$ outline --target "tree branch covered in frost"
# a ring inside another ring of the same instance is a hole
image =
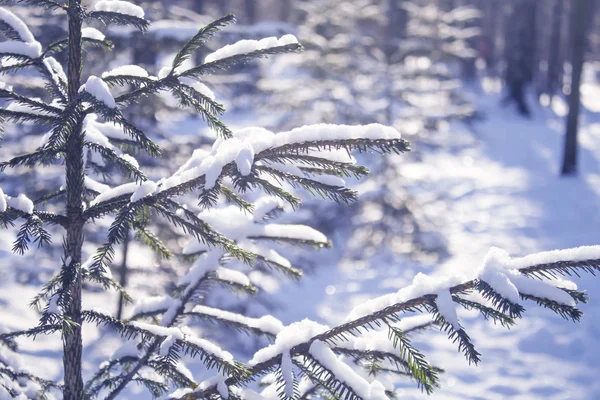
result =
[[[437,370],[425,361],[423,354],[414,348],[406,338],[406,333],[412,329],[410,325],[401,326],[409,317],[405,314],[415,312],[430,314],[451,339],[456,341],[460,350],[470,362],[478,363],[479,355],[455,314],[457,305],[480,311],[484,317],[504,326],[509,326],[524,313],[523,301],[530,300],[557,313],[566,319],[578,321],[582,315],[575,305],[588,299],[585,294],[577,291],[573,283],[557,278],[580,272],[600,272],[600,245],[534,254],[521,258],[512,258],[504,251],[493,247],[473,276],[448,276],[437,279],[421,274],[416,276],[413,284],[393,293],[370,300],[358,306],[349,313],[346,323],[333,328],[321,326],[311,321],[293,324],[283,329],[277,337],[274,345],[258,351],[250,362],[252,376],[263,375],[281,366],[289,353],[300,371],[305,371],[307,377],[312,377],[311,370],[325,378],[324,388],[335,387],[331,394],[344,395],[359,399],[382,396],[381,388],[377,384],[358,379],[348,363],[336,358],[334,354],[338,348],[361,350],[364,355],[381,349],[383,353],[395,354],[407,364],[399,363],[395,366],[401,371],[402,365],[408,366],[410,376],[417,380],[418,384],[429,392],[438,384]],[[187,400],[205,398],[216,392],[216,386],[187,393],[179,398]],[[380,327],[387,327],[388,334],[378,339],[371,334],[380,331]],[[469,296],[472,292],[479,292],[485,301]],[[230,377],[226,382],[232,387],[240,382]]]

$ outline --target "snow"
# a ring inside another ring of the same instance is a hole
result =
[[[134,193],[138,189],[139,185],[135,182],[130,182],[132,183],[127,183],[110,189],[103,192],[92,200],[90,203],[90,206],[93,206],[99,203],[108,201],[114,198],[122,196],[127,194]]]
[[[534,279],[528,278],[516,271],[510,271],[509,278],[520,293],[531,295],[537,297],[548,299],[567,306],[576,307],[576,302],[569,294],[562,290],[545,282]]]
[[[122,127],[112,122],[106,122],[102,123],[97,121],[98,119],[97,114],[92,113],[85,117],[84,124],[85,130],[95,129],[93,130],[99,131],[94,133],[95,137],[100,137],[100,135],[110,138],[125,140],[131,140],[131,137],[124,132]],[[105,140],[103,138],[102,142]]]
[[[250,174],[255,155],[265,150],[272,148],[309,142],[358,139],[400,139],[400,134],[396,129],[377,124],[358,126],[322,124],[304,126],[287,132],[275,134],[265,129],[259,128],[246,128],[234,132],[232,138],[226,139],[219,138],[213,145],[212,151],[208,154],[204,151],[195,151],[190,159],[172,176],[161,181],[161,190],[165,190],[205,175],[205,189],[213,188],[225,165],[234,162],[242,175]]]
[[[309,350],[310,355],[324,367],[328,370],[341,382],[352,389],[360,398],[367,400],[387,400],[388,398],[385,393],[385,389],[382,384],[376,381],[370,383],[358,374],[349,366],[339,359],[325,343],[317,340],[312,343]]]
[[[136,158],[128,154],[120,154],[119,157],[120,158],[125,161],[132,165],[136,168],[139,169],[139,163]]]
[[[7,207],[7,199],[1,187],[0,189],[0,213],[2,213],[6,211]]]
[[[110,186],[100,183],[88,176],[84,176],[84,184],[86,188],[94,191],[100,193],[106,192],[106,191],[110,190]]]
[[[132,3],[126,1],[116,0],[101,0],[95,3],[95,10],[98,11],[112,12],[119,13],[132,16],[139,18],[144,18],[145,13],[143,8]]]
[[[280,133],[274,136],[272,147],[278,147],[286,145],[316,141],[325,141],[359,139],[369,139],[373,140],[382,139],[400,139],[400,132],[393,128],[379,124],[372,124],[359,126],[326,124],[318,124],[314,125],[309,125],[293,129],[287,132]]]
[[[282,200],[278,198],[270,196],[264,196],[257,200],[253,205],[254,209],[252,214],[254,221],[259,222],[263,220],[265,216],[273,211],[278,208],[283,208],[284,205]]]
[[[558,303],[575,307],[575,302],[572,297],[562,290],[556,288],[555,284],[561,284],[564,288],[567,281],[544,281],[528,278],[520,273],[517,269],[538,265],[566,261],[582,261],[600,259],[600,246],[585,246],[572,249],[557,250],[531,254],[525,257],[512,259],[504,249],[492,248],[486,257],[479,277],[493,287],[497,292],[515,303],[519,303],[519,293],[527,294],[556,301]]]
[[[193,88],[203,95],[210,99],[214,101],[216,98],[214,92],[203,83],[194,79],[187,77],[179,77],[178,80],[183,84],[189,86]],[[168,68],[167,75],[170,71],[170,67],[165,67]]]
[[[138,348],[136,343],[131,341],[127,341],[113,352],[110,358],[112,360],[116,360],[127,357],[137,357],[139,352]]]
[[[235,205],[230,205],[225,207],[209,209],[198,214],[198,217],[210,225],[216,230],[230,239],[238,242],[240,246],[250,251],[255,251],[266,258],[284,265],[289,265],[289,261],[285,260],[275,252],[249,243],[247,239],[255,237],[267,237],[275,239],[279,238],[310,241],[317,243],[327,243],[327,237],[320,232],[308,226],[296,224],[288,224],[262,223],[262,214],[258,215],[260,219],[253,215],[249,215]],[[183,254],[192,254],[206,249],[205,245],[194,239],[183,249]]]
[[[448,322],[456,330],[460,330],[461,328],[457,314],[456,308],[449,290],[443,290],[437,293],[435,301],[436,306],[441,315],[447,323]]]
[[[310,179],[323,184],[338,187],[345,187],[346,183],[343,179],[339,177],[334,175],[323,174],[321,175],[316,175],[311,177]]]
[[[271,315],[264,316],[260,318],[251,318],[246,316],[215,308],[213,308],[201,305],[196,305],[191,311],[194,312],[211,316],[224,320],[233,322],[245,325],[251,328],[255,328],[273,335],[277,335],[284,327],[282,323]]]
[[[188,273],[181,277],[178,281],[178,286],[189,285],[187,290],[194,286],[198,281],[204,277],[210,272],[215,271],[219,266],[219,260],[223,254],[218,251],[214,250],[209,252],[202,254],[192,265]]]
[[[352,309],[346,319],[348,321],[355,320],[383,309],[396,304],[405,302],[409,300],[418,298],[425,295],[439,293],[461,283],[468,281],[465,277],[459,274],[450,274],[437,278],[432,277],[422,273],[418,273],[414,278],[412,284],[401,289],[397,292],[388,294],[368,300]]]
[[[215,271],[218,279],[236,284],[243,286],[249,286],[250,282],[249,278],[243,273],[239,271],[219,266]]]
[[[254,366],[264,362],[278,355],[289,351],[294,347],[307,341],[318,335],[328,331],[329,327],[308,319],[293,323],[282,329],[277,336],[273,344],[260,350],[254,354],[253,358],[249,361],[249,365]]]
[[[600,246],[581,246],[575,248],[540,252],[531,254],[520,258],[511,258],[507,260],[505,268],[512,269],[519,269],[537,265],[546,264],[562,261],[577,261],[596,260],[600,259]]]
[[[173,302],[174,302],[173,298],[167,295],[160,296],[156,296],[146,297],[140,299],[136,301],[134,306],[132,310],[132,315],[152,313],[158,311],[167,309],[172,306]]]
[[[46,57],[42,60],[48,70],[51,72],[53,81],[58,85],[67,83],[68,81],[67,77],[61,64],[53,57]]]
[[[122,75],[130,76],[134,76],[138,77],[147,78],[149,77],[149,73],[143,68],[139,66],[135,65],[124,65],[115,68],[102,74],[102,78],[104,78]]]
[[[17,32],[19,36],[22,41],[28,43],[35,42],[35,38],[27,26],[23,21],[10,11],[6,8],[0,7],[0,20],[7,24]]]
[[[154,182],[149,180],[142,183],[135,191],[132,195],[130,199],[132,203],[140,200],[153,194],[157,191],[157,184]]]
[[[288,398],[294,398],[294,382],[293,365],[291,356],[289,352],[282,353],[281,370],[282,375],[284,382],[284,392]]]
[[[205,63],[210,63],[215,62],[224,58],[231,57],[237,55],[250,53],[256,51],[298,43],[297,39],[294,35],[288,34],[278,39],[275,37],[270,37],[259,40],[242,40],[230,45],[226,45],[225,47],[221,48],[214,52],[207,55],[205,59]]]
[[[103,103],[109,108],[116,108],[116,103],[106,83],[101,79],[96,76],[92,75],[88,79],[85,85],[85,90],[89,93],[99,101]]]
[[[92,27],[87,27],[82,29],[82,37],[94,40],[100,41],[104,41],[105,37],[105,35],[97,29]]]
[[[170,347],[177,340],[183,340],[192,344],[200,348],[205,352],[228,363],[233,363],[233,356],[228,352],[223,350],[216,345],[204,339],[198,338],[185,333],[179,327],[165,327],[137,321],[134,321],[129,324],[141,330],[147,331],[156,336],[164,337],[165,339],[162,343],[160,353],[163,355],[167,354]]]
[[[16,209],[23,212],[27,214],[32,214],[34,210],[34,203],[24,194],[20,194],[15,198],[6,196],[6,202],[9,207]]]
[[[41,44],[38,42],[29,42],[9,41],[0,42],[0,53],[14,54],[21,55],[32,58],[36,58],[41,56],[42,50]]]

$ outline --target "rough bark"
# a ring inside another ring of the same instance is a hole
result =
[[[571,89],[568,100],[569,106],[569,112],[567,117],[562,170],[562,175],[573,175],[577,174],[577,157],[578,147],[577,142],[578,124],[580,105],[580,89],[581,77],[584,61],[586,42],[586,33],[587,11],[590,0],[573,0],[574,10],[572,24],[572,43],[571,62],[572,66]]]
[[[71,260],[66,270],[67,273],[63,283],[63,291],[70,294],[68,302],[65,306],[64,315],[71,320],[72,324],[63,330],[62,336],[63,346],[64,387],[63,400],[81,400],[83,396],[83,383],[81,371],[82,342],[81,329],[82,318],[81,313],[81,256],[84,237],[83,230],[82,208],[84,182],[83,143],[82,127],[80,122],[67,138],[66,177],[66,184],[67,200],[66,211],[69,224],[67,228],[65,246],[65,255],[67,260]],[[69,102],[76,101],[81,80],[82,52],[81,39],[82,17],[81,0],[70,0],[68,8],[69,28],[68,67],[68,94]]]

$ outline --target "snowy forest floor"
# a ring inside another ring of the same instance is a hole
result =
[[[338,269],[326,269],[306,279],[301,287],[285,289],[295,314],[281,316],[285,321],[308,317],[317,310],[317,317],[330,324],[342,321],[350,309],[368,298],[396,290],[410,283],[416,273],[442,274],[448,270],[477,268],[491,246],[501,247],[515,257],[545,250],[598,244],[600,217],[600,116],[586,110],[580,135],[580,176],[559,178],[562,153],[564,123],[560,102],[553,109],[533,106],[533,116],[530,120],[519,117],[512,109],[499,107],[501,96],[497,93],[484,93],[478,87],[475,106],[485,119],[469,126],[457,124],[437,140],[445,143],[437,151],[425,153],[423,162],[404,165],[403,173],[411,186],[417,187],[422,199],[418,202],[430,218],[445,222],[439,228],[448,241],[450,257],[438,266],[403,263],[370,270],[363,269],[361,264],[344,263]],[[600,364],[596,360],[600,352],[600,280],[590,276],[577,281],[581,289],[587,290],[591,298],[589,304],[582,306],[584,316],[581,324],[573,324],[546,310],[530,305],[524,319],[509,331],[483,319],[478,312],[462,311],[462,321],[483,356],[479,366],[470,366],[443,333],[434,331],[422,332],[416,341],[433,363],[446,370],[441,380],[442,386],[432,397],[442,399],[600,399]],[[400,398],[427,398],[409,382]],[[313,301],[306,301],[308,289]]]
[[[438,227],[447,239],[450,255],[441,265],[425,265],[408,262],[366,270],[362,264],[343,263],[335,269],[341,249],[321,253],[328,267],[318,268],[300,284],[291,283],[282,289],[287,303],[277,310],[275,316],[288,323],[305,318],[313,318],[331,325],[342,321],[352,307],[371,297],[396,290],[409,283],[417,272],[443,274],[446,270],[477,268],[491,246],[501,247],[516,256],[544,250],[598,244],[600,216],[600,114],[585,111],[580,137],[580,173],[579,177],[559,178],[559,172],[563,139],[564,117],[547,108],[534,107],[532,119],[523,119],[509,109],[499,108],[500,95],[474,88],[477,109],[485,118],[473,125],[453,124],[447,133],[440,133],[436,141],[441,145],[437,150],[424,152],[422,162],[406,162],[402,172],[428,216],[444,223]],[[462,311],[462,321],[484,358],[478,367],[470,366],[443,333],[428,330],[415,338],[420,347],[434,364],[446,370],[441,380],[442,386],[432,397],[438,399],[600,399],[600,365],[597,361],[600,351],[600,278],[587,277],[577,282],[590,293],[590,304],[582,306],[584,317],[579,325],[568,322],[548,311],[531,306],[525,318],[509,331],[484,320],[479,314]],[[26,306],[39,288],[34,285],[25,287],[13,283],[16,262],[24,263],[0,251],[0,273],[3,278],[0,288],[0,302],[4,324],[11,329],[23,329],[37,324],[37,315]],[[48,377],[60,375],[60,341],[41,337],[33,343],[24,341],[25,359],[23,366]],[[95,355],[109,357],[115,347],[104,341],[95,346],[97,335],[86,331],[85,343]],[[425,398],[410,381],[399,398]],[[1,250],[9,250],[13,237],[5,232],[0,237]],[[106,295],[92,295],[90,305],[106,305]],[[85,369],[95,369],[97,358],[91,357],[86,362]]]

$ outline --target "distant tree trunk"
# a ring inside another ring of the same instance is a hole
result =
[[[507,63],[505,75],[505,79],[508,89],[508,93],[504,101],[507,102],[514,101],[520,114],[526,116],[530,116],[530,111],[525,99],[526,91],[526,86],[532,81],[535,68],[535,62],[537,58],[535,54],[536,7],[536,0],[517,0],[512,10],[508,23],[506,34],[506,41],[505,54]]]
[[[407,13],[401,6],[404,0],[388,0],[387,14],[388,18],[386,29],[386,36],[384,52],[386,59],[388,81],[385,92],[387,98],[386,115],[386,123],[390,125],[394,123],[393,107],[395,100],[392,91],[393,84],[390,69],[391,65],[400,61],[400,55],[398,54],[399,40],[406,36]]]
[[[256,1],[254,0],[244,0],[244,10],[246,15],[247,21],[248,24],[252,24],[256,23],[257,19],[256,6]]]
[[[229,2],[229,0],[217,0],[219,6],[219,10],[222,17],[223,16],[229,13],[230,13]]]
[[[574,8],[572,28],[572,46],[571,61],[572,67],[571,90],[568,100],[569,106],[569,112],[567,118],[562,171],[562,175],[573,175],[577,174],[577,152],[578,148],[577,141],[578,124],[580,105],[580,89],[581,77],[584,61],[586,42],[586,24],[588,20],[587,15],[589,0],[572,0]]]
[[[123,287],[127,286],[128,276],[128,268],[127,261],[130,239],[129,234],[125,239],[123,245],[123,259],[120,267],[119,274],[119,284]],[[117,314],[117,318],[121,320],[122,316],[123,308],[125,300],[123,294],[120,294],[119,298]]]
[[[552,8],[551,31],[549,46],[548,66],[547,75],[546,90],[550,97],[554,96],[560,83],[561,72],[562,74],[561,42],[562,20],[564,8],[563,6],[564,0],[555,0]]]
[[[284,22],[288,22],[290,18],[291,12],[291,0],[280,0],[280,20]]]
[[[83,153],[84,147],[82,131],[82,121],[78,121],[67,136],[65,165],[66,173],[66,213],[68,221],[66,232],[65,246],[66,273],[63,279],[62,293],[69,293],[68,301],[64,308],[65,317],[71,321],[69,328],[62,330],[64,381],[63,400],[81,400],[83,396],[82,361],[82,276],[81,272],[82,250],[84,235],[83,231],[84,221],[81,217],[83,212],[84,170]],[[68,0],[68,99],[70,103],[77,102],[78,92],[81,82],[82,52],[82,33],[83,11],[80,0]]]
[[[205,4],[205,0],[191,0],[191,6],[190,8],[195,12],[199,14],[203,14],[204,12]]]

